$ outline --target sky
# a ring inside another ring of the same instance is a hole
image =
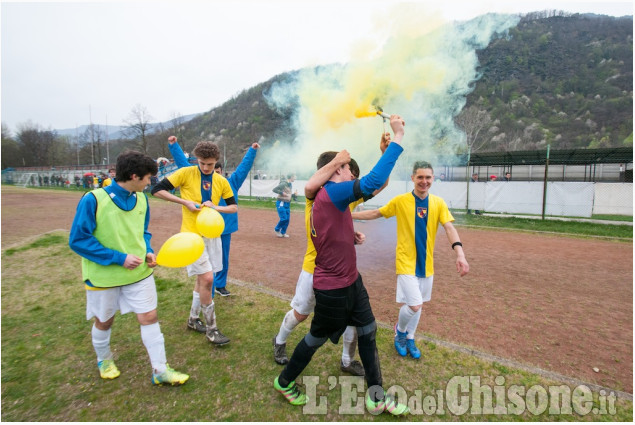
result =
[[[92,122],[97,124],[122,125],[136,105],[144,106],[155,121],[167,121],[175,116],[209,111],[242,91],[283,72],[330,63],[347,63],[360,47],[382,42],[382,26],[387,16],[401,7],[401,3],[390,1],[325,0],[319,1],[182,1],[68,2],[2,2],[0,7],[1,19],[1,120],[12,132],[29,121],[46,129],[67,129]],[[489,12],[510,13],[551,10],[620,16],[633,14],[633,2],[549,1],[483,1],[418,1],[441,21],[463,21]]]

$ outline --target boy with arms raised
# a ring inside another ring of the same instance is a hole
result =
[[[199,165],[181,168],[157,184],[152,190],[152,194],[159,198],[182,205],[182,221],[181,232],[189,232],[198,233],[196,226],[197,213],[204,207],[208,207],[224,213],[237,213],[237,205],[231,188],[227,180],[222,176],[214,172],[214,167],[220,156],[220,150],[215,143],[207,141],[200,141],[193,151]],[[217,327],[212,292],[214,273],[222,270],[222,246],[220,237],[214,238],[204,238],[205,248],[203,253],[197,261],[187,267],[188,276],[196,276],[196,281],[189,318],[187,324],[188,328],[206,334],[207,340],[216,345],[225,345],[231,340],[221,333]],[[177,187],[180,187],[180,198],[169,192]],[[200,312],[204,313],[205,325],[199,318]],[[219,206],[220,198],[225,200],[225,206]]]
[[[312,191],[316,192],[311,215],[311,237],[316,250],[315,267],[313,281],[316,304],[310,330],[296,347],[292,356],[282,372],[274,381],[274,386],[291,404],[298,405],[306,404],[306,395],[295,385],[295,380],[309,363],[319,347],[329,339],[336,344],[348,325],[356,326],[358,335],[358,346],[368,386],[366,405],[370,412],[376,414],[387,411],[394,415],[407,414],[408,406],[397,402],[383,391],[381,372],[375,339],[376,325],[367,293],[357,269],[354,232],[349,204],[380,188],[389,176],[397,159],[403,150],[400,145],[404,132],[404,124],[400,116],[391,115],[391,124],[395,137],[371,172],[360,180],[354,179],[348,163],[336,169],[322,188],[310,179],[305,188],[305,195],[310,195]]]

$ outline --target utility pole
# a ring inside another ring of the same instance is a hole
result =
[[[110,167],[109,145],[108,141],[109,137],[109,130],[107,120],[107,113],[106,116],[106,138],[105,140],[107,152],[107,162]]]
[[[89,118],[91,134],[91,159],[92,165],[95,165],[94,150],[94,128],[92,122],[92,112],[90,104],[89,107]]]
[[[78,127],[76,123],[76,149],[77,159],[77,163],[78,167],[80,165],[79,154],[79,144]]]

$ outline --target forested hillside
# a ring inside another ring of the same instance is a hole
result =
[[[610,147],[632,145],[633,115],[633,30],[632,17],[618,18],[591,15],[551,16],[545,12],[524,16],[516,28],[511,29],[507,38],[496,39],[485,49],[478,52],[482,76],[476,83],[472,94],[468,95],[466,107],[457,119],[458,126],[470,125],[469,118],[477,117],[483,128],[470,142],[474,151],[523,150],[541,149],[549,142],[554,149]],[[227,147],[228,165],[236,164],[245,148],[261,136],[270,139],[281,133],[289,135],[288,116],[280,115],[269,108],[263,96],[274,82],[286,79],[289,75],[283,74],[239,94],[221,106],[187,123],[183,132],[185,148],[190,149],[201,138],[212,139]]]
[[[492,124],[475,145],[480,150],[528,150],[539,148],[549,141],[554,148],[592,148],[621,146],[632,143],[633,37],[633,17],[619,19],[599,16],[555,16],[542,18],[535,14],[524,17],[516,28],[511,29],[508,39],[495,39],[487,48],[479,53],[483,76],[477,83],[465,106],[487,111]]]

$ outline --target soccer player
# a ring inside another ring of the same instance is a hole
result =
[[[392,115],[390,123],[395,137],[370,173],[359,180],[353,180],[349,164],[337,168],[322,188],[310,179],[305,188],[305,196],[316,192],[311,213],[311,237],[316,250],[315,268],[313,282],[316,304],[310,330],[296,347],[290,360],[281,373],[274,381],[274,387],[293,405],[307,404],[306,395],[295,385],[295,380],[308,364],[319,347],[329,339],[336,344],[348,325],[356,326],[358,335],[358,346],[369,390],[365,401],[367,409],[372,413],[387,411],[394,415],[407,414],[408,406],[397,402],[383,391],[381,372],[375,339],[376,325],[367,293],[357,269],[353,223],[349,207],[350,203],[380,188],[387,179],[403,149],[400,145],[404,132],[404,123],[399,115]],[[319,157],[318,164],[322,162]]]
[[[307,234],[307,246],[301,272],[296,285],[296,290],[291,303],[292,309],[285,314],[278,333],[273,340],[273,352],[276,363],[283,365],[289,362],[286,352],[286,341],[291,332],[313,312],[315,305],[315,297],[313,291],[313,274],[315,267],[316,250],[311,239],[310,226],[310,215],[316,191],[311,191],[306,198],[305,211],[305,226]],[[323,161],[331,160],[313,176],[314,186],[321,187],[338,168],[349,162],[351,173],[354,179],[359,178],[360,171],[358,165],[345,150],[340,152],[330,152],[323,156]],[[357,335],[355,326],[348,326],[342,337],[343,341],[343,348],[340,368],[344,372],[359,376],[364,376],[364,369],[360,362],[354,359],[357,342]],[[359,204],[370,199],[378,194],[388,184],[387,179],[383,186],[371,195],[360,199],[350,204],[349,208],[352,212]],[[380,141],[380,149],[383,155],[390,141],[390,133],[384,133]],[[355,232],[355,241],[357,245],[364,243],[365,235],[360,232]]]
[[[103,181],[102,186],[104,188],[110,185],[115,178],[116,176],[116,169],[112,168],[111,168],[107,171],[109,171],[109,177]]]
[[[121,374],[114,362],[110,346],[111,328],[114,322],[114,314],[118,310],[123,314],[134,312],[140,325],[142,341],[149,355],[152,368],[152,383],[157,384],[167,384],[176,385],[185,383],[190,376],[173,370],[167,363],[163,337],[158,320],[157,307],[157,295],[152,268],[156,266],[156,257],[150,245],[151,235],[148,231],[150,212],[147,197],[142,191],[150,181],[150,176],[157,174],[157,165],[153,159],[139,152],[130,151],[119,154],[116,164],[116,179],[106,188],[96,189],[86,194],[79,202],[70,233],[69,242],[70,248],[82,257],[82,277],[85,283],[87,304],[86,313],[87,320],[95,318],[92,330],[92,342],[96,353],[99,372],[102,379],[115,379]]]
[[[277,186],[273,190],[274,193],[279,194],[276,202],[276,206],[279,217],[279,221],[274,228],[274,233],[281,238],[288,238],[289,236],[286,232],[290,222],[290,204],[292,197],[292,184],[295,180],[295,175],[290,175]]]
[[[237,205],[229,183],[224,177],[214,172],[214,167],[220,156],[220,150],[215,143],[207,141],[200,141],[192,151],[197,159],[198,165],[181,168],[154,186],[151,193],[159,198],[182,205],[182,221],[181,232],[192,232],[197,233],[196,223],[197,213],[204,207],[214,208],[219,212],[232,214],[237,212]],[[187,267],[188,276],[196,276],[196,281],[189,318],[187,322],[188,328],[206,334],[207,340],[216,345],[225,345],[231,340],[220,332],[217,325],[212,293],[214,274],[222,269],[222,246],[220,237],[214,238],[204,238],[205,248],[203,253],[197,261]],[[180,187],[180,198],[169,192],[177,187]],[[200,312],[204,313],[205,325],[199,318]],[[225,206],[220,205],[221,197],[226,202]]]
[[[238,215],[234,214],[220,213],[224,220],[225,227],[221,235],[222,253],[222,270],[214,273],[214,286],[215,292],[224,297],[231,295],[230,291],[226,289],[226,285],[228,273],[230,248],[232,234],[238,230]],[[245,154],[241,162],[233,173],[229,176],[228,181],[234,195],[234,199],[238,202],[238,191],[244,182],[255,160],[256,155],[260,145],[255,141]],[[170,136],[168,139],[170,151],[176,163],[179,168],[190,166],[188,159],[179,145],[175,136]],[[219,160],[215,166],[214,172],[223,175],[222,165]],[[225,202],[222,198],[218,201],[220,206],[226,206]]]
[[[397,353],[403,357],[409,355],[417,360],[422,355],[415,343],[414,337],[420,319],[422,303],[430,301],[433,283],[433,251],[439,223],[443,226],[448,240],[456,254],[456,268],[461,277],[469,273],[469,265],[465,257],[458,233],[452,223],[454,219],[443,199],[428,192],[434,180],[434,171],[429,163],[421,161],[414,164],[411,178],[414,184],[414,191],[397,196],[379,209],[352,213],[354,219],[367,220],[397,216],[397,231],[396,264],[397,281],[396,302],[403,303],[399,313],[394,344]]]

